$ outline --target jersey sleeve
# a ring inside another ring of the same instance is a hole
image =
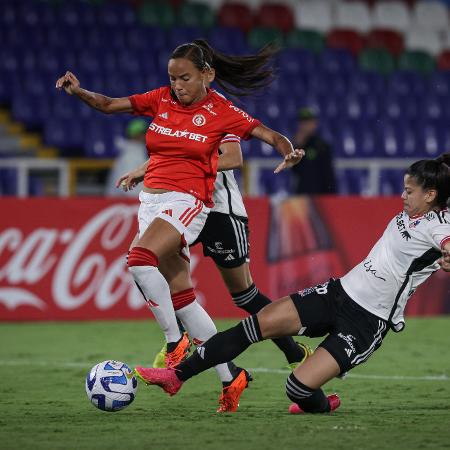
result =
[[[240,143],[241,139],[239,136],[232,134],[226,134],[222,139],[220,143],[220,145],[232,142],[239,143]]]
[[[136,94],[129,97],[131,103],[134,111],[133,111],[135,115],[146,116],[154,117],[156,115],[162,95],[162,89],[161,88],[141,94]]]
[[[228,101],[225,107],[226,109],[224,112],[223,117],[225,129],[227,133],[235,135],[242,138],[246,140],[250,139],[252,130],[261,124],[261,122],[254,118],[244,111],[237,107],[233,105],[233,103]]]
[[[433,242],[438,248],[443,249],[445,245],[450,242],[450,224],[446,223],[440,223],[433,227],[431,231],[431,237]]]

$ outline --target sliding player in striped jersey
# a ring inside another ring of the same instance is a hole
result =
[[[219,362],[233,359],[254,343],[276,336],[304,335],[310,337],[327,336],[312,356],[294,370],[287,380],[286,391],[288,398],[294,402],[289,408],[290,414],[323,413],[335,410],[340,404],[340,399],[335,393],[327,397],[321,388],[326,382],[364,362],[379,348],[389,329],[399,333],[404,327],[404,310],[407,302],[418,287],[440,268],[450,273],[450,214],[447,207],[450,196],[450,152],[432,160],[421,160],[409,166],[404,178],[403,211],[391,220],[382,236],[374,246],[367,257],[340,279],[330,281],[312,288],[302,290],[271,304],[255,315],[249,317],[233,328],[217,334],[203,345],[190,358],[171,369],[160,369],[137,367],[136,371],[147,384],[156,384],[172,395],[176,394],[186,380]]]

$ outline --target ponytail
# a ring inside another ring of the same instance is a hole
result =
[[[450,153],[447,152],[432,160],[421,160],[414,163],[409,167],[406,173],[408,175],[415,178],[418,184],[424,189],[435,189],[437,192],[436,203],[441,208],[445,208],[450,198]]]
[[[278,51],[278,47],[273,44],[267,45],[258,51],[256,55],[237,56],[227,55],[218,51],[211,47],[207,41],[203,39],[196,39],[191,43],[180,45],[172,53],[171,58],[188,58],[199,70],[203,70],[211,68],[215,68],[215,80],[220,87],[227,93],[234,96],[248,96],[269,85],[274,80],[274,69],[271,65],[274,57]]]

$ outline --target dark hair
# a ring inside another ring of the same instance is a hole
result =
[[[444,208],[446,206],[450,196],[450,153],[445,153],[435,159],[431,160],[421,160],[414,163],[407,169],[406,174],[415,178],[416,182],[424,189],[435,189],[437,192],[437,196],[436,201],[439,207]]]
[[[183,44],[174,49],[170,59],[183,58],[189,59],[200,70],[214,68],[216,73],[215,80],[222,89],[229,94],[235,96],[243,96],[250,95],[260,89],[269,85],[274,78],[274,69],[271,65],[272,59],[278,51],[278,47],[273,44],[269,44],[258,51],[256,55],[237,56],[224,54],[212,48],[206,40],[202,39],[197,39],[190,43]]]

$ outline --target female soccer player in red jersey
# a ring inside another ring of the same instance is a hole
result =
[[[128,264],[134,279],[164,332],[168,343],[166,360],[167,366],[172,366],[184,358],[188,342],[180,333],[175,315],[168,283],[175,283],[176,279],[189,277],[189,245],[198,237],[212,205],[212,194],[217,171],[219,145],[225,134],[234,134],[245,139],[256,137],[273,146],[284,156],[284,160],[274,171],[279,171],[298,163],[304,154],[303,150],[294,150],[289,140],[280,134],[268,128],[215,92],[207,88],[210,66],[205,57],[204,49],[195,42],[176,47],[168,62],[170,85],[144,93],[121,98],[112,98],[83,89],[74,74],[69,72],[57,80],[56,87],[76,96],[92,107],[104,113],[132,113],[154,118],[147,132],[147,148],[151,157],[144,179],[144,188],[140,195],[141,204],[138,215],[139,223],[139,240],[129,253]],[[212,64],[215,70],[217,83],[227,92],[234,95],[246,95],[269,84],[272,77],[272,70],[266,66],[274,54],[272,47],[263,48],[257,55],[239,57],[225,55],[210,48],[212,55]],[[192,300],[193,292],[181,294],[177,300],[181,304],[189,304]],[[158,268],[162,265],[166,268],[164,277]]]
[[[245,319],[235,327],[215,335],[186,360],[171,369],[136,368],[137,375],[149,384],[156,384],[172,395],[176,394],[183,382],[215,364],[236,357],[252,344],[276,336],[304,335],[310,337],[326,336],[314,353],[288,377],[286,385],[287,397],[293,402],[288,411],[293,414],[330,412],[340,406],[340,399],[335,393],[327,397],[321,388],[329,380],[348,371],[367,360],[381,345],[389,329],[395,332],[401,332],[405,326],[404,311],[407,303],[417,288],[439,269],[450,272],[450,214],[447,206],[450,199],[450,153],[446,153],[435,159],[417,161],[408,168],[404,177],[403,210],[390,221],[381,237],[364,260],[338,280],[333,279],[321,285],[302,290],[269,305],[258,313]]]

